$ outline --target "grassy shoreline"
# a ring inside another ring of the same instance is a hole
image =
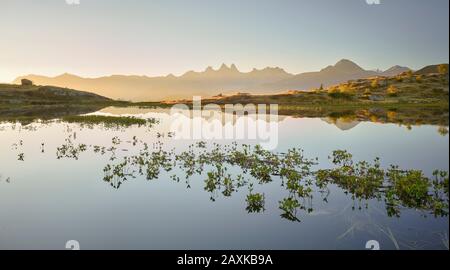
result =
[[[422,124],[449,125],[449,105],[448,74],[413,75],[407,73],[393,77],[360,79],[332,86],[326,89],[313,89],[309,91],[290,91],[285,93],[269,95],[252,95],[243,93],[227,96],[219,96],[202,100],[200,105],[216,104],[224,110],[225,104],[256,104],[278,104],[278,115],[301,117],[318,117],[345,118],[349,121],[369,121],[385,123],[389,122],[410,125]],[[86,92],[63,88],[48,86],[38,86],[0,85],[0,121],[32,121],[36,119],[46,120],[94,112],[107,107],[169,108],[175,104],[185,104],[188,108],[193,108],[193,100],[183,100],[167,102],[131,102],[114,100]]]

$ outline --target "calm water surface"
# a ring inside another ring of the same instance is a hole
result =
[[[191,141],[168,138],[170,119],[166,110],[107,108],[95,114],[118,115],[132,115],[145,118],[156,117],[161,122],[153,127],[133,127],[120,130],[82,127],[78,124],[36,122],[26,126],[8,123],[0,124],[0,218],[0,249],[64,249],[66,241],[74,239],[79,241],[82,249],[364,249],[367,240],[379,240],[382,249],[448,249],[448,217],[438,217],[412,209],[403,209],[400,217],[389,217],[382,202],[374,200],[359,209],[360,204],[336,186],[331,186],[327,202],[323,201],[320,193],[313,200],[314,211],[310,213],[302,212],[298,214],[299,222],[290,221],[281,217],[278,202],[286,196],[286,191],[277,180],[262,186],[255,186],[255,190],[265,194],[265,211],[260,213],[247,213],[246,206],[247,187],[239,190],[229,197],[215,196],[213,201],[210,193],[204,190],[205,175],[194,175],[189,181],[190,189],[184,181],[174,182],[169,176],[182,171],[162,172],[157,179],[149,181],[142,176],[126,181],[117,190],[103,180],[105,164],[114,163],[108,155],[95,155],[90,150],[80,154],[78,158],[56,158],[56,149],[66,143],[68,138],[79,144],[111,146],[111,138],[118,137],[121,141],[116,150],[117,157],[135,154],[141,149],[132,146],[133,136],[151,145],[158,140],[164,143],[164,147],[180,152],[186,150]],[[293,147],[302,148],[307,157],[319,159],[319,167],[327,168],[331,166],[328,157],[333,150],[344,149],[352,153],[356,160],[371,160],[380,156],[384,168],[394,163],[405,169],[421,169],[429,177],[434,169],[448,170],[449,156],[449,137],[439,133],[437,126],[413,126],[410,130],[403,126],[366,122],[333,122],[327,119],[279,117],[279,144],[275,151],[284,152]],[[239,140],[238,143],[258,144],[258,140]],[[214,140],[220,144],[231,144],[231,140]],[[23,152],[23,161],[18,158]]]

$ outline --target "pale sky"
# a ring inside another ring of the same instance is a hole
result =
[[[449,0],[382,0],[380,5],[368,5],[365,0],[153,0],[81,0],[79,5],[66,4],[74,0],[0,0],[0,82],[9,82],[18,76],[32,73],[53,76],[66,72],[88,77],[94,77],[115,74],[156,75],[181,74],[188,70],[203,70],[208,66],[218,67],[223,63],[229,64],[234,63],[243,71],[270,66],[279,66],[292,73],[318,70],[343,58],[348,58],[368,69],[385,69],[396,64],[407,66],[416,69],[426,65],[449,61]]]

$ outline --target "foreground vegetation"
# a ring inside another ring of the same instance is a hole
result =
[[[93,127],[98,125],[102,125],[107,128],[125,128],[133,126],[139,126],[137,127],[146,126],[151,126],[157,122],[157,120],[153,118],[149,119],[144,119],[133,117],[118,117],[114,116],[92,115],[79,115],[75,116],[66,116],[61,119],[63,122],[72,123],[77,123],[84,127]]]
[[[138,154],[117,158],[116,151],[122,143],[116,136],[112,140],[112,146],[77,144],[71,139],[57,149],[57,159],[68,158],[79,159],[81,154],[88,151],[101,155],[109,155],[110,163],[103,168],[104,176],[103,180],[117,190],[122,184],[139,176],[152,180],[161,179],[161,173],[177,172],[169,176],[173,181],[185,183],[187,188],[191,187],[191,178],[196,175],[204,177],[204,190],[211,194],[211,200],[215,201],[220,196],[228,197],[245,187],[248,191],[246,198],[246,210],[251,214],[265,211],[266,194],[257,192],[258,187],[277,181],[287,194],[279,203],[281,217],[293,221],[300,221],[301,213],[314,212],[313,197],[322,194],[321,199],[327,203],[331,185],[337,185],[354,200],[353,210],[369,207],[369,201],[376,200],[384,202],[388,216],[399,216],[404,209],[415,209],[421,211],[424,215],[447,216],[449,209],[449,183],[448,172],[436,170],[430,179],[421,170],[405,170],[393,165],[386,169],[381,167],[380,159],[376,158],[373,162],[363,161],[354,161],[352,155],[346,151],[338,150],[331,154],[330,159],[334,167],[326,169],[317,169],[319,160],[306,158],[301,149],[291,149],[285,153],[276,153],[264,150],[259,146],[241,145],[233,144],[224,146],[216,144],[210,146],[204,141],[189,146],[187,151],[177,153],[173,150],[166,150],[160,141],[151,146],[134,137],[129,148],[137,147]]]

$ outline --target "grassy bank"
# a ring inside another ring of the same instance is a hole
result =
[[[448,74],[427,74],[415,75],[411,73],[405,73],[394,77],[379,77],[355,80],[325,88],[313,89],[306,91],[294,90],[279,94],[267,95],[251,95],[243,93],[227,96],[219,96],[202,100],[202,105],[216,104],[224,108],[226,104],[278,104],[278,114],[300,117],[319,117],[342,118],[359,121],[389,122],[410,125],[425,124],[444,125],[448,126],[449,110],[449,97]],[[33,121],[35,119],[50,119],[93,112],[109,106],[124,107],[132,106],[146,108],[167,108],[176,103],[182,103],[192,108],[192,100],[182,100],[174,102],[135,102],[117,101],[90,93],[71,89],[47,86],[0,85],[0,121],[17,120]]]

